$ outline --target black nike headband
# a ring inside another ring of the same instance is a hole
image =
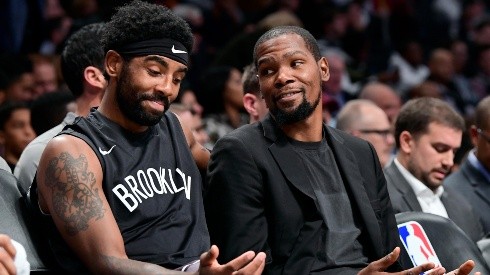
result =
[[[153,39],[135,42],[122,46],[117,49],[115,49],[119,54],[129,56],[159,55],[161,55],[169,58],[183,64],[187,66],[188,64],[189,55],[186,50],[184,46],[179,42],[171,39],[163,38],[158,39]]]

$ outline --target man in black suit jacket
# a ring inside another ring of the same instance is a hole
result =
[[[466,160],[462,165],[459,170],[448,176],[443,182],[445,187],[452,188],[464,196],[474,209],[478,209],[485,235],[490,233],[490,96],[486,96],[477,106],[475,114],[475,124],[470,127],[470,136],[475,149],[470,151]]]
[[[400,270],[396,260],[399,254],[397,229],[382,170],[373,147],[367,142],[326,126],[322,123],[321,94],[321,81],[327,81],[329,76],[328,63],[320,54],[315,39],[306,30],[296,27],[284,26],[270,30],[259,39],[254,49],[254,61],[257,66],[261,92],[271,113],[261,122],[239,128],[218,141],[214,148],[208,170],[209,187],[205,199],[206,215],[212,243],[219,245],[221,261],[232,258],[246,250],[265,251],[267,256],[264,272],[270,274],[376,274],[385,270]],[[406,271],[417,274],[433,265],[428,264]],[[472,262],[466,262],[459,274],[467,274],[472,268]],[[441,274],[442,269],[438,269],[434,274]],[[387,257],[377,260],[389,253]]]
[[[483,238],[483,233],[479,219],[474,212],[470,204],[459,194],[449,187],[442,187],[442,181],[453,165],[454,151],[460,146],[464,124],[463,118],[444,101],[432,98],[421,98],[407,102],[400,112],[395,124],[395,138],[398,150],[396,158],[385,170],[385,174],[388,185],[388,189],[395,212],[420,211],[440,215],[452,220],[475,242]]]

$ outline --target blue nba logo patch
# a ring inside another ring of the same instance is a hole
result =
[[[409,221],[398,225],[399,235],[402,242],[414,266],[420,265],[429,262],[435,263],[436,267],[442,266],[422,226],[417,222],[413,221]]]

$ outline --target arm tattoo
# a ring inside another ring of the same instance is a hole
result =
[[[88,223],[93,217],[97,220],[104,216],[103,204],[99,194],[99,190],[96,185],[96,180],[93,172],[87,171],[88,163],[86,158],[82,153],[77,160],[67,152],[63,152],[57,157],[51,159],[46,170],[45,183],[52,191],[52,200],[54,211],[61,219],[65,223],[65,227],[69,235],[75,235],[79,232],[88,229]]]

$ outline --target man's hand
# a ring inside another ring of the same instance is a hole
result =
[[[209,251],[201,255],[200,260],[200,269],[199,274],[203,275],[210,274],[232,274],[236,275],[241,274],[261,274],[264,268],[265,264],[265,253],[261,252],[256,255],[253,251],[249,251],[243,254],[224,265],[220,265],[217,260],[219,253],[217,246],[213,245]]]
[[[373,262],[359,272],[358,275],[379,274],[389,274],[410,275],[414,275],[419,274],[426,271],[431,270],[428,274],[433,275],[441,275],[445,273],[445,268],[441,267],[434,268],[436,264],[432,263],[426,263],[410,269],[403,271],[395,273],[391,273],[385,272],[386,269],[394,263],[395,263],[398,258],[400,254],[400,248],[396,247],[392,252],[383,258],[379,260]],[[457,273],[456,273],[458,275],[462,275]]]
[[[434,268],[436,264],[432,263],[426,263],[410,269],[403,271],[395,273],[389,273],[384,271],[395,262],[398,258],[400,254],[400,248],[397,247],[389,254],[383,258],[377,261],[372,262],[365,268],[360,271],[357,275],[372,274],[386,274],[415,275],[427,271],[426,275],[441,275],[445,273],[445,269],[441,267]],[[469,260],[464,263],[457,269],[450,272],[446,275],[469,275],[473,268],[474,268],[475,264],[472,260]],[[475,275],[480,275],[480,272],[476,272]]]
[[[458,269],[454,270],[447,274],[448,275],[465,275],[470,274],[475,265],[475,264],[472,260],[468,260],[459,267]],[[481,274],[480,272],[476,272],[475,275],[479,275]]]
[[[16,274],[16,268],[14,263],[14,259],[16,252],[16,251],[10,239],[7,235],[1,234],[0,235],[0,274],[2,275],[6,274],[11,275]]]

